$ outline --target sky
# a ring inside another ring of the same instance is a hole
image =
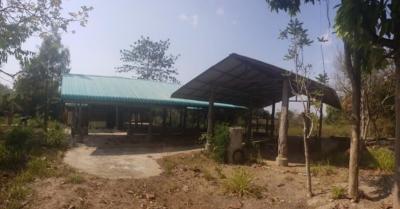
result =
[[[115,68],[122,64],[120,60],[120,49],[126,49],[142,36],[148,36],[153,40],[161,40],[170,39],[171,45],[169,52],[180,56],[176,63],[179,74],[177,79],[185,83],[232,53],[236,53],[251,57],[290,70],[294,63],[283,59],[289,45],[288,41],[278,39],[279,32],[285,28],[290,18],[285,12],[278,13],[270,11],[265,0],[121,0],[108,1],[102,0],[63,0],[65,12],[77,10],[81,5],[91,6],[95,8],[90,12],[88,26],[71,25],[70,31],[75,29],[75,33],[62,33],[63,43],[70,50],[71,58],[71,73],[133,77],[132,73],[117,73]],[[322,47],[324,53],[326,70],[331,78],[334,71],[335,58],[342,46],[333,33],[328,21],[326,10],[326,2],[330,2],[329,9],[330,22],[334,22],[334,1],[322,1],[322,5],[304,5],[298,19],[304,22],[304,27],[308,29],[310,38],[315,42],[305,50],[305,61],[313,66],[313,77],[323,71],[323,60],[321,54],[321,45],[316,38],[323,36],[329,40]],[[32,37],[24,44],[25,48],[34,51],[38,51],[41,41],[38,37]],[[2,68],[8,72],[16,72],[20,70],[20,65],[11,57],[8,62]],[[12,81],[1,75],[0,82],[10,86]]]

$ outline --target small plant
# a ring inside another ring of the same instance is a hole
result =
[[[68,144],[66,135],[62,127],[59,123],[55,122],[54,122],[46,134],[46,142],[47,146],[59,148],[63,148],[67,146]]]
[[[331,195],[332,199],[342,199],[346,197],[346,192],[345,188],[338,186],[333,186],[331,190]]]
[[[76,174],[72,174],[69,176],[68,177],[66,181],[66,183],[76,184],[80,184],[86,181],[85,180],[81,175]]]
[[[224,184],[226,191],[230,192],[231,193],[237,194],[241,197],[245,195],[250,194],[254,191],[253,188],[252,184],[253,178],[249,173],[242,168],[240,168],[234,170],[233,175],[227,178]]]
[[[227,124],[219,124],[215,127],[215,131],[213,137],[210,138],[210,142],[212,153],[210,153],[212,158],[218,162],[225,162],[226,156],[226,150],[229,143],[229,128]]]

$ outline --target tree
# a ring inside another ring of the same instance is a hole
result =
[[[312,41],[308,36],[307,30],[303,28],[303,23],[296,18],[290,20],[287,27],[281,32],[279,38],[282,39],[286,39],[290,40],[290,43],[288,51],[284,58],[287,60],[293,61],[296,73],[294,74],[295,80],[294,84],[289,78],[289,81],[293,95],[300,97],[300,101],[302,101],[303,107],[303,113],[301,114],[303,121],[303,135],[304,151],[305,161],[307,180],[307,188],[308,196],[311,197],[312,195],[312,188],[310,166],[310,160],[308,147],[309,141],[310,136],[312,132],[312,120],[310,99],[312,94],[309,89],[309,81],[307,78],[309,77],[311,66],[304,63],[303,56],[304,58],[303,52],[305,47],[311,45]],[[304,102],[303,94],[307,97],[307,102]],[[303,76],[299,76],[300,73]],[[292,75],[287,75],[289,77]]]
[[[63,74],[68,73],[70,70],[69,66],[70,60],[69,50],[62,45],[60,35],[57,29],[54,28],[51,34],[44,36],[38,55],[34,56],[29,62],[22,66],[22,72],[18,77],[16,84],[16,92],[23,99],[23,103],[21,104],[28,115],[43,115],[45,131],[47,129],[47,123],[50,112],[56,113],[57,105],[60,101],[60,96],[58,90]]]
[[[174,65],[179,56],[179,55],[166,54],[170,47],[170,43],[169,39],[165,40],[156,41],[152,41],[149,37],[142,37],[131,46],[130,45],[130,49],[124,49],[120,51],[121,55],[121,60],[124,64],[117,68],[117,72],[129,72],[134,71],[138,79],[153,80],[162,82],[166,82],[179,83],[176,77],[178,74],[177,70]]]
[[[345,67],[352,84],[352,132],[350,150],[349,175],[349,194],[353,201],[358,201],[358,161],[359,149],[360,131],[361,85],[361,70],[364,66],[366,68],[370,63],[367,55],[372,52],[371,48],[364,47],[355,47],[349,39],[356,40],[361,38],[359,33],[346,33],[347,36],[342,36],[344,43]],[[309,3],[314,4],[317,0],[290,1],[270,0],[266,0],[272,10],[278,11],[281,10],[287,11],[292,16],[296,14],[300,11],[300,5],[303,3]],[[340,20],[340,18],[336,17],[336,30],[340,30],[345,22]],[[350,23],[359,20],[358,17],[354,19],[349,19]],[[353,29],[358,29],[355,24],[350,24]],[[342,0],[342,2],[354,2],[349,0]],[[352,9],[347,10],[351,13]],[[338,15],[339,13],[340,8],[338,8]],[[355,5],[358,1],[354,1]],[[339,7],[343,6],[342,3]]]
[[[43,34],[48,32],[51,27],[56,27],[67,31],[68,25],[72,22],[79,22],[83,27],[87,24],[88,14],[92,7],[82,6],[79,11],[73,12],[64,12],[62,6],[62,0],[33,0],[29,1],[25,0],[4,0],[0,2],[0,29],[1,33],[0,40],[0,65],[5,62],[7,62],[8,56],[13,56],[18,60],[22,62],[28,61],[28,55],[33,55],[33,52],[23,49],[22,44],[30,37],[35,34],[43,35]],[[1,72],[8,74],[0,69]]]
[[[396,160],[395,167],[395,180],[393,194],[393,208],[400,208],[400,55],[399,51],[400,45],[400,1],[356,0],[358,1],[343,1],[338,10],[338,32],[356,47],[373,49],[380,52],[384,56],[377,56],[379,59],[372,59],[376,64],[380,64],[380,61],[386,59],[393,59],[395,66],[395,81],[396,85],[395,92],[395,112],[396,124],[395,156]],[[355,38],[353,34],[358,35]]]

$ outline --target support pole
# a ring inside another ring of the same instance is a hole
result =
[[[288,155],[287,157],[288,149],[287,144],[288,122],[288,117],[289,95],[289,81],[290,80],[287,79],[283,80],[282,98],[281,115],[280,113],[279,129],[278,150],[278,155],[276,159],[277,164],[280,166],[288,166]]]
[[[209,103],[207,119],[208,119],[207,130],[207,134],[208,138],[212,137],[213,133],[214,123],[214,92],[212,89],[210,93]],[[206,151],[210,151],[210,143],[208,139],[207,140],[205,147]]]
[[[272,137],[274,137],[275,131],[275,100],[272,105],[271,115],[270,120],[271,118],[270,135]]]

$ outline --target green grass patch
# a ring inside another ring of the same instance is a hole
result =
[[[373,148],[368,148],[366,152],[363,153],[361,164],[365,167],[373,169],[377,169],[388,172],[393,172],[395,167],[395,157],[393,151],[387,148],[383,147],[371,147]]]
[[[242,168],[239,168],[234,170],[232,175],[227,178],[224,182],[224,187],[227,192],[239,195],[241,197],[247,195],[254,195],[258,197],[261,194],[260,189],[253,184],[253,176],[248,172]]]
[[[346,192],[345,188],[338,186],[333,186],[331,190],[331,198],[334,199],[342,199],[346,197]]]

